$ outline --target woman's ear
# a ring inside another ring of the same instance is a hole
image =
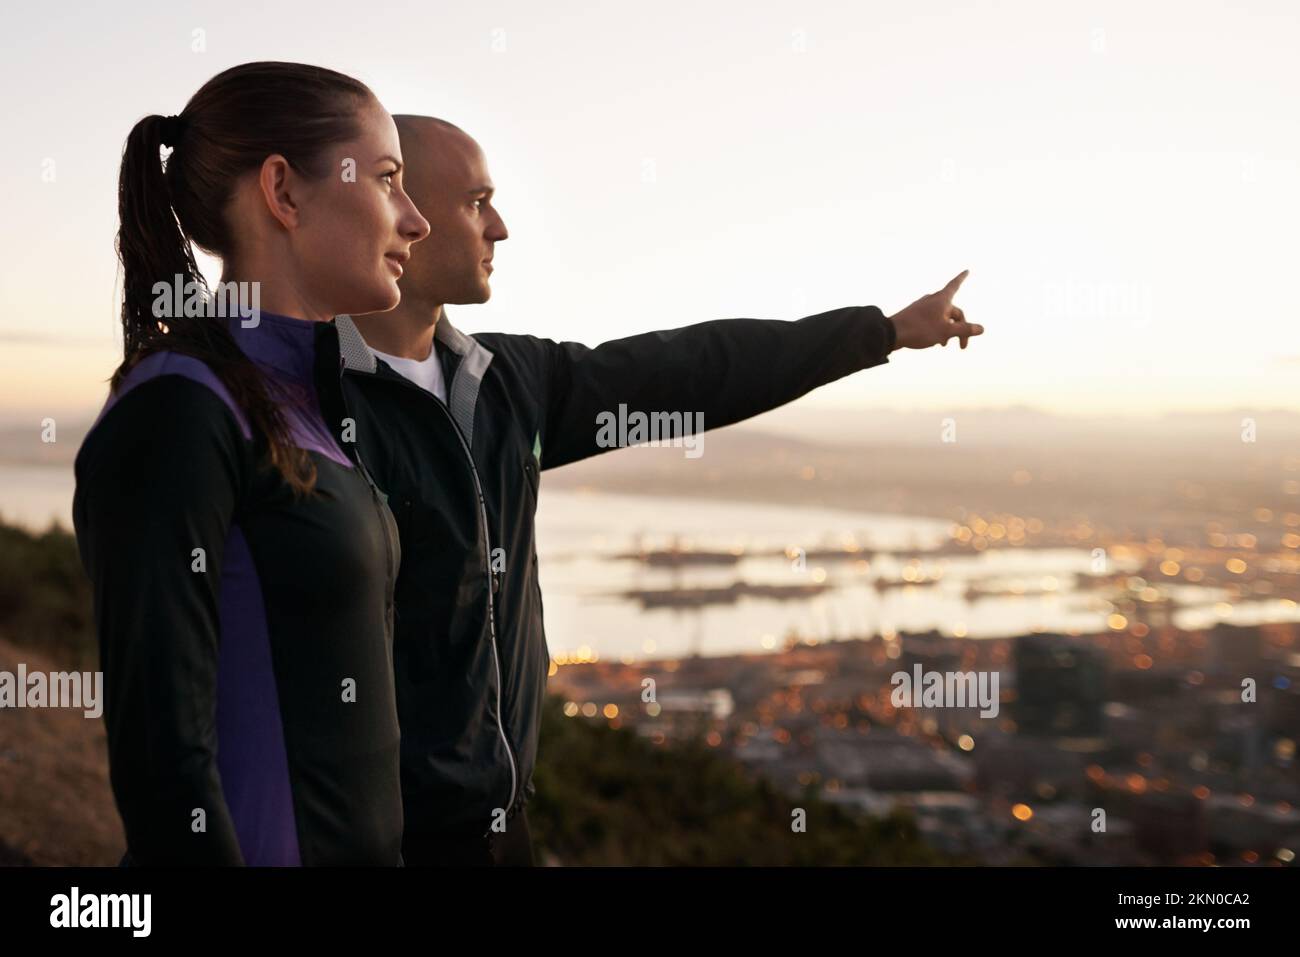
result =
[[[264,201],[269,212],[285,229],[293,229],[299,225],[300,210],[297,201],[297,191],[302,182],[286,158],[280,154],[271,154],[263,162],[259,171],[258,183]]]

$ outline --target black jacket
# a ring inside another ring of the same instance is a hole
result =
[[[112,789],[125,827],[129,862],[147,865],[399,865],[402,829],[398,726],[391,651],[393,590],[400,557],[396,528],[373,483],[322,420],[317,400],[339,391],[337,330],[333,325],[264,313],[254,329],[230,323],[238,345],[259,365],[280,401],[293,443],[307,450],[317,469],[316,495],[296,501],[281,475],[261,461],[265,446],[223,384],[201,360],[164,350],[140,360],[113,394],[77,454],[73,518],[82,562],[93,584],[94,612],[106,685],[105,710]]]
[[[368,348],[349,317],[337,317],[347,412],[353,418],[359,453],[387,497],[399,527],[403,559],[396,589],[395,661],[407,846],[452,828],[489,828],[497,811],[512,817],[530,796],[549,661],[538,580],[534,522],[540,470],[562,466],[607,450],[598,441],[598,414],[634,411],[701,413],[707,430],[763,413],[853,372],[886,362],[896,340],[893,324],[875,307],[849,307],[794,321],[739,319],[715,321],[620,339],[594,348],[522,335],[460,333],[443,317],[435,333],[449,386],[447,405],[390,369]]]

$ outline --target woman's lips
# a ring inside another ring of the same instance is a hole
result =
[[[391,255],[386,255],[385,258],[388,263],[395,269],[396,275],[400,278],[403,274],[403,269],[402,262],[398,257]]]

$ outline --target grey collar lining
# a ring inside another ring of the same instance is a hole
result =
[[[435,328],[435,339],[462,358],[449,390],[448,407],[453,419],[462,432],[467,444],[472,449],[475,413],[478,395],[483,378],[494,354],[471,336],[462,333],[451,325],[445,312]],[[369,373],[377,372],[378,358],[365,341],[350,316],[340,314],[335,320],[339,338],[340,353],[345,369]]]

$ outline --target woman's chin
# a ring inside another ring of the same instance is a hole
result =
[[[363,297],[358,297],[355,303],[355,307],[338,314],[357,315],[363,315],[390,311],[397,306],[402,296],[395,280],[386,282],[369,294]]]
[[[401,291],[397,279],[389,279],[386,284],[385,291],[386,299],[385,304],[379,311],[387,311],[396,307],[401,302]]]

